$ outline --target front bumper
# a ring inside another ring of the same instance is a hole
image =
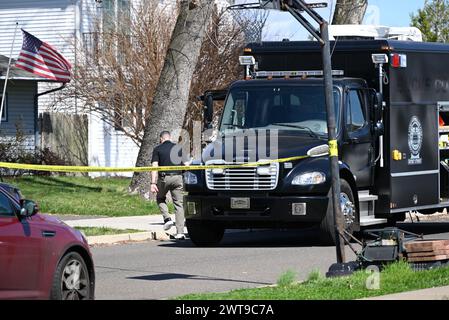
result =
[[[286,227],[303,227],[320,223],[325,216],[329,202],[327,196],[260,196],[239,194],[237,195],[186,195],[184,198],[184,207],[187,220],[192,220],[213,221],[229,228]],[[231,198],[250,198],[250,205],[249,209],[235,209],[231,208]],[[305,207],[305,212],[294,211],[294,204]]]

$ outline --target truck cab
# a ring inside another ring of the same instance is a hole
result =
[[[303,159],[270,164],[266,166],[238,168],[212,169],[187,173],[186,190],[189,194],[185,198],[187,225],[192,242],[199,245],[217,244],[226,228],[294,228],[321,225],[322,240],[333,241],[331,220],[332,208],[329,195],[331,182],[327,148],[327,126],[323,79],[311,76],[274,78],[268,74],[266,79],[243,80],[234,82],[228,91],[218,128],[218,138],[204,149],[201,163],[206,165],[250,163],[272,159],[285,159],[309,155],[311,150],[326,150],[319,154]],[[359,229],[358,200],[358,191],[370,188],[373,184],[376,147],[375,91],[369,88],[364,79],[334,77],[334,102],[341,161],[342,192],[341,201],[347,230],[352,231]],[[276,139],[275,145],[264,144],[264,140]],[[264,151],[260,144],[268,146]]]

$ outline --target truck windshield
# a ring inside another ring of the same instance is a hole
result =
[[[303,131],[308,134],[315,135],[327,135],[327,117],[323,86],[271,86],[235,88],[231,90],[227,98],[223,113],[220,129],[221,133],[226,134],[227,132],[245,129],[268,129],[291,130]],[[339,127],[340,109],[340,94],[338,90],[334,88],[334,95],[335,111],[337,123],[337,128]]]

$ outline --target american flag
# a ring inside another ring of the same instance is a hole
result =
[[[71,65],[57,50],[47,43],[40,40],[34,36],[22,29],[23,35],[23,42],[21,50],[15,66],[22,69],[48,79],[63,82],[70,82],[70,73]]]

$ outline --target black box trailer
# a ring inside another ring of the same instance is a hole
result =
[[[352,190],[348,191],[349,204],[342,211],[354,212],[355,229],[363,226],[403,220],[406,212],[415,210],[430,213],[449,206],[449,45],[441,44],[382,40],[341,41],[331,43],[333,69],[340,72],[335,72],[334,85],[340,93],[339,111],[339,146],[342,175]],[[291,173],[280,168],[276,176],[277,186],[263,192],[257,188],[238,190],[231,185],[219,190],[212,189],[210,181],[219,181],[209,172],[192,172],[198,177],[196,185],[186,184],[187,195],[185,200],[188,229],[193,241],[201,245],[219,242],[224,228],[292,226],[318,224],[326,231],[333,233],[324,204],[316,199],[326,197],[331,184],[326,181],[320,186],[309,186],[308,190],[286,185],[291,181]],[[251,70],[252,80],[234,82],[230,87],[224,113],[237,92],[246,92],[247,101],[245,123],[235,123],[231,128],[224,126],[223,114],[220,126],[222,136],[244,134],[244,129],[259,128],[260,124],[252,124],[250,120],[264,107],[259,102],[263,93],[284,91],[292,95],[306,87],[302,97],[305,105],[314,86],[322,83],[322,79],[313,75],[322,68],[321,52],[318,42],[293,42],[257,42],[246,47],[245,56],[254,57],[255,63]],[[351,105],[360,104],[363,111],[363,123],[353,132],[348,123],[355,120],[351,117],[360,117]],[[306,147],[300,149],[300,143],[312,147],[308,142],[295,140],[287,133],[279,136],[281,149],[285,138],[285,144],[298,144],[298,150],[307,151]],[[318,170],[313,167],[318,166],[324,175],[328,175],[322,164],[300,162],[292,164],[294,168],[304,166],[301,172]],[[241,210],[233,210],[231,203],[236,199],[248,199],[247,214]],[[211,99],[207,99],[206,110],[210,115]],[[291,126],[310,122],[300,122],[289,119]],[[293,156],[300,154],[289,154],[280,149],[280,155]],[[304,209],[306,213],[298,216],[294,213]],[[265,120],[267,127],[278,125]],[[207,156],[203,155],[203,162],[207,163]],[[256,94],[257,88],[265,88]],[[255,106],[251,106],[251,94]],[[310,197],[315,191],[317,198]],[[374,91],[383,95],[373,95]]]
[[[346,77],[365,79],[370,87],[379,89],[379,74],[372,61],[372,54],[385,53],[390,57],[389,63],[384,65],[386,76],[382,79],[385,107],[384,113],[385,141],[384,149],[385,163],[383,167],[376,167],[376,179],[372,191],[378,195],[376,214],[381,215],[412,210],[431,209],[449,206],[448,184],[440,185],[440,179],[447,182],[447,171],[439,163],[449,158],[449,154],[444,146],[439,149],[439,131],[438,124],[439,114],[449,125],[449,115],[447,106],[449,102],[449,45],[443,44],[378,40],[376,41],[342,41],[331,44],[333,50],[332,61],[333,69],[343,70]],[[272,71],[279,70],[319,70],[321,66],[320,46],[314,42],[272,42],[247,46],[256,60],[260,70]],[[402,153],[402,160],[394,160],[392,154],[396,150]],[[413,138],[423,139],[415,144]],[[419,123],[413,122],[415,116]],[[446,133],[444,128],[441,133]]]

